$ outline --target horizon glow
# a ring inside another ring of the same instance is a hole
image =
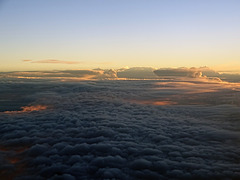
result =
[[[0,71],[53,70],[78,69],[108,68],[135,67],[139,66],[160,68],[165,67],[193,67],[208,66],[220,71],[230,71],[239,72],[240,68],[240,53],[239,49],[240,45],[240,13],[239,8],[240,2],[235,0],[223,1],[225,0],[213,0],[193,1],[187,0],[179,1],[175,0],[171,1],[156,1],[152,0],[148,1],[141,0],[121,1],[116,1],[104,0],[100,2],[96,0],[90,1],[79,1],[73,0],[67,1],[57,0],[49,1],[45,0],[41,1],[21,0],[23,1],[11,0],[6,1],[0,1],[0,21],[2,26],[0,36],[1,40],[0,45]],[[52,63],[39,63],[48,61],[53,59]],[[62,62],[57,64],[55,60]]]

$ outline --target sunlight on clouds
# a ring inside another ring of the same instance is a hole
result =
[[[155,83],[155,89],[162,90],[172,90],[177,89],[187,94],[202,93],[211,92],[215,92],[220,90],[225,89],[240,91],[240,83],[235,83],[223,82],[213,79],[194,79],[194,80],[187,78],[180,78],[176,80],[171,82],[159,82]]]
[[[38,105],[34,106],[26,106],[22,107],[22,112],[28,112],[35,111],[39,111],[47,109],[47,106],[41,105]]]
[[[141,79],[148,80],[153,79],[151,80],[170,79],[177,79],[183,81],[191,81],[195,80],[209,82],[219,82],[223,81],[234,82],[240,82],[240,74],[225,74],[227,73],[222,74],[205,66],[197,68],[195,67],[188,68],[184,67],[178,68],[162,68],[158,69],[150,67],[136,67],[128,68],[128,67],[116,69],[103,69],[99,68],[95,69],[76,69],[66,70],[44,71],[22,71],[4,72],[0,73],[0,78],[6,78],[29,79],[41,79],[50,80],[71,81],[94,80],[112,79],[116,80],[118,79],[122,80],[126,79],[133,80],[137,80]]]
[[[23,80],[19,83],[1,83],[1,88],[3,95],[12,92],[23,92],[22,98],[15,102],[16,104],[26,98],[33,97],[32,101],[26,104],[36,104],[36,106],[23,106],[21,111],[15,111],[16,115],[1,114],[0,129],[0,155],[1,159],[0,168],[3,179],[12,179],[16,177],[22,179],[76,179],[80,178],[85,179],[139,179],[142,175],[146,179],[182,179],[192,179],[200,177],[204,179],[217,179],[221,176],[225,178],[236,179],[240,177],[238,163],[235,159],[239,158],[239,108],[240,88],[239,84],[213,81],[207,79],[181,78],[179,79],[144,80],[118,80],[88,81],[73,83],[54,81],[50,83],[46,81],[39,81]],[[35,113],[28,113],[42,108],[36,107],[44,104],[50,107],[54,106],[54,110]],[[201,92],[204,88],[216,91],[206,92]]]
[[[178,103],[170,100],[157,101],[153,100],[152,101],[150,100],[134,100],[129,102],[139,104],[152,105],[161,106],[174,105]]]
[[[162,105],[160,106],[169,105],[173,105],[178,103],[171,101],[156,101],[152,103],[154,104],[152,105]]]
[[[223,64],[215,65],[213,68],[222,73],[230,73],[228,74],[238,73],[239,75],[240,71],[240,62],[238,61],[228,61],[228,62]]]
[[[47,108],[47,106],[43,105],[35,105],[31,106],[24,106],[20,108],[23,110],[17,111],[6,111],[3,113],[9,114],[24,113],[26,113],[34,111],[40,111],[48,109]]]
[[[117,73],[116,71],[112,69],[106,69],[108,70],[99,69],[91,70],[85,69],[87,70],[75,70],[55,71],[35,71],[31,72],[26,71],[20,72],[14,72],[4,73],[0,74],[0,77],[7,78],[27,79],[54,79],[62,81],[64,81],[71,80],[69,81],[75,80],[73,81],[80,80],[108,79],[117,78]]]

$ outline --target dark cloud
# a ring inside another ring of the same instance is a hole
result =
[[[40,111],[30,111],[25,113],[9,114],[0,113],[0,174],[3,179],[240,179],[239,159],[240,149],[240,126],[239,105],[237,101],[239,94],[238,88],[232,89],[235,84],[220,86],[220,82],[196,81],[157,80],[139,81],[130,80],[122,81],[113,81],[55,82],[43,81],[1,82],[0,87],[1,94],[21,92],[22,99],[26,99],[30,101],[24,101],[25,106],[43,104],[53,108]],[[166,106],[148,103],[137,103],[145,100],[152,101],[161,100],[165,98],[179,103]],[[201,87],[215,91],[196,91]],[[1,101],[0,108],[5,103]]]

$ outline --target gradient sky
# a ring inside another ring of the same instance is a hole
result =
[[[149,66],[159,68],[164,67],[197,66],[204,66],[215,67],[220,69],[229,68],[226,70],[240,70],[240,0],[234,0],[118,0],[43,0],[39,1],[27,0],[0,0],[0,22],[1,26],[0,31],[0,71],[25,70],[81,69],[94,68],[118,68],[126,66],[132,67],[137,66]],[[60,60],[53,63],[46,63],[46,60]]]

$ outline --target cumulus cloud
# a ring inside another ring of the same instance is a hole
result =
[[[44,104],[53,108],[45,111],[31,111],[27,113],[7,114],[1,114],[0,119],[0,174],[2,179],[240,179],[239,159],[240,149],[240,134],[239,129],[240,125],[239,102],[240,92],[235,83],[224,87],[218,86],[218,82],[210,83],[206,81],[196,81],[192,80],[188,84],[184,81],[180,82],[176,80],[106,81],[57,82],[40,81],[0,82],[0,89],[1,95],[13,99],[18,97],[13,94],[20,94],[21,98],[13,103],[21,102],[26,104],[20,106],[29,106],[29,104]],[[179,103],[169,105],[145,103],[138,103],[137,101],[150,100],[164,100],[164,97]],[[216,89],[212,92],[199,92],[191,89],[201,85],[205,88]],[[7,101],[0,101],[1,108]]]
[[[188,68],[183,67],[181,68],[173,68],[159,69],[154,71],[155,74],[161,77],[166,77],[170,76],[179,77],[189,77],[194,78],[211,77],[219,77],[220,74],[219,73],[215,71],[210,69],[211,68],[206,67],[194,68],[196,67]]]
[[[227,74],[225,73],[221,74],[207,67],[194,68],[179,68],[157,69],[149,67],[135,67],[133,68],[125,67],[118,69],[86,69],[72,70],[38,71],[26,71],[4,72],[0,72],[0,81],[6,79],[34,79],[39,80],[43,79],[45,80],[70,81],[93,80],[111,79],[132,80],[136,79],[157,80],[163,78],[167,78],[169,79],[176,78],[180,79],[185,78],[186,82],[190,80],[188,78],[202,79],[208,81],[217,81],[222,82],[220,81],[235,82],[240,82],[240,74]]]
[[[185,68],[179,68],[175,69],[159,69],[154,71],[155,74],[159,76],[169,76],[184,77],[195,77],[195,74],[201,77],[201,75],[202,75],[200,71],[193,71],[189,69]]]
[[[117,74],[119,78],[137,79],[155,79],[159,78],[152,72],[156,69],[149,67],[135,67],[131,68],[125,67],[126,68],[122,68],[118,70]]]

